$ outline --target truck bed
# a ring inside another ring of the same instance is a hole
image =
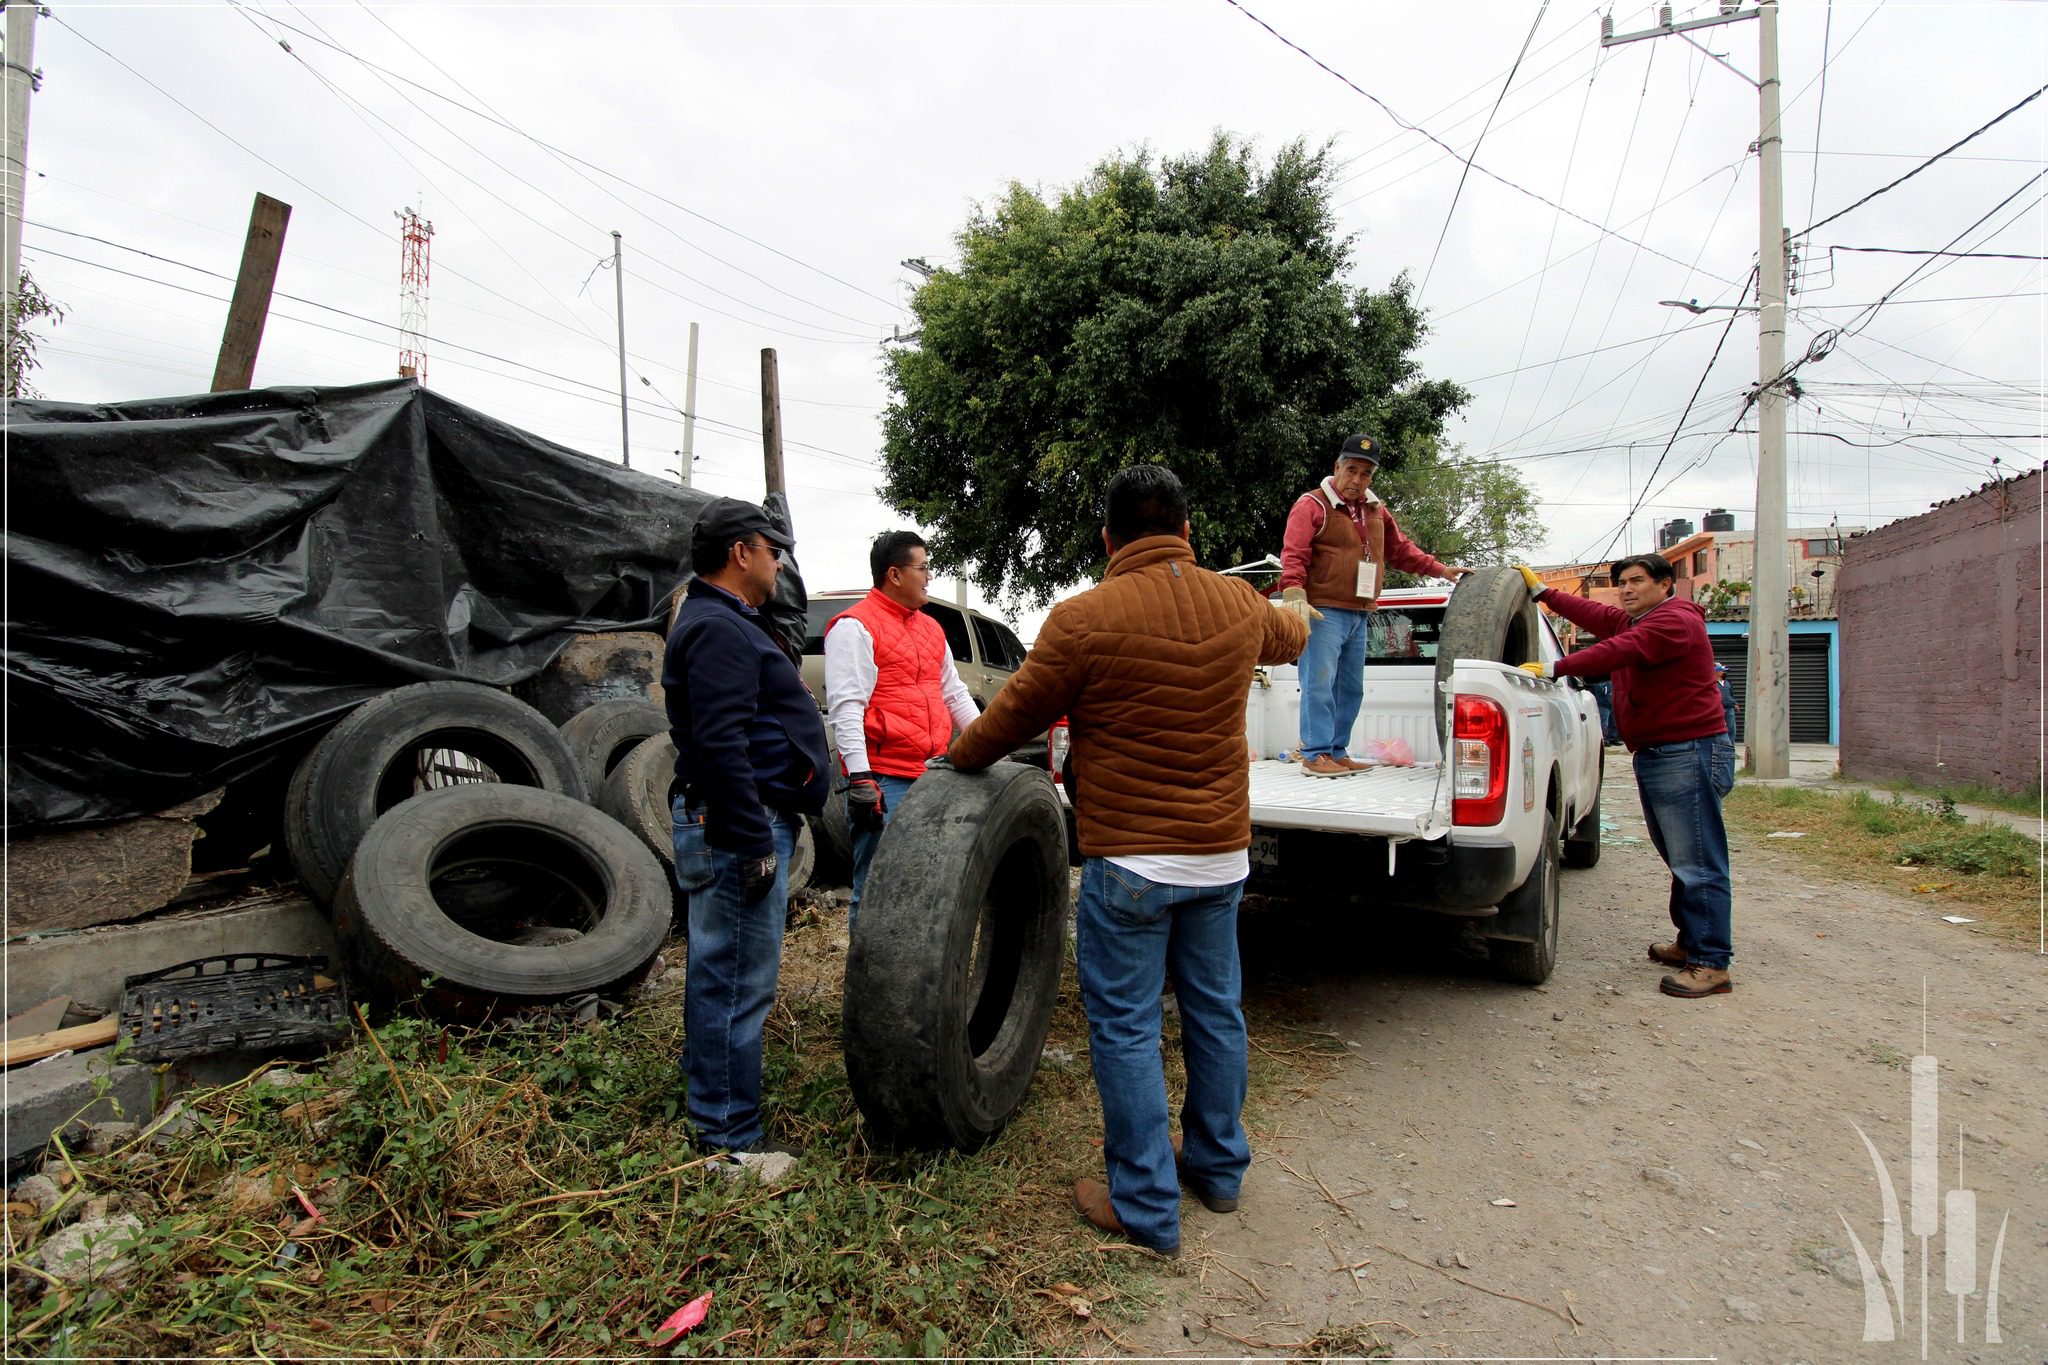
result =
[[[1448,834],[1449,796],[1440,787],[1449,780],[1439,764],[1375,768],[1342,778],[1311,778],[1297,763],[1263,760],[1250,763],[1250,798],[1254,827],[1301,828],[1385,836],[1396,839],[1432,839]]]

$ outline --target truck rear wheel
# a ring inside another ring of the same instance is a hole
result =
[[[1440,700],[1448,696],[1456,663],[1462,659],[1478,659],[1514,666],[1537,660],[1540,629],[1537,609],[1519,572],[1511,567],[1478,568],[1460,578],[1444,610],[1437,647],[1436,666],[1437,695]],[[1448,707],[1440,704],[1437,715],[1439,744],[1447,740]]]
[[[914,1147],[978,1150],[996,1137],[1021,1105],[1037,1066],[1052,1019],[1069,908],[1067,863],[1060,801],[1045,771],[1003,761],[977,775],[938,769],[920,777],[891,819],[870,866],[846,967],[844,1022],[846,1064],[852,1092],[866,1120],[884,1141]]]
[[[1556,816],[1545,813],[1538,859],[1524,883],[1504,897],[1499,908],[1500,920],[1533,926],[1533,942],[1489,938],[1488,953],[1492,971],[1503,979],[1521,984],[1540,985],[1549,979],[1556,962],[1559,930],[1560,868],[1560,839]]]

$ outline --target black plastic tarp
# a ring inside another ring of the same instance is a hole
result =
[[[535,674],[578,633],[663,628],[670,593],[688,573],[689,533],[709,494],[590,458],[428,392],[409,379],[342,388],[285,388],[100,405],[18,401],[7,406],[7,801],[14,826],[66,825],[160,811],[298,750],[360,701],[407,682],[453,678],[504,687]],[[802,582],[790,571],[770,616],[801,641]]]

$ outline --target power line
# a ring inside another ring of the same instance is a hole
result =
[[[1956,259],[1982,259],[2036,261],[2048,260],[2048,255],[1967,251],[1954,251],[1935,249],[1908,249],[1860,246],[1831,245],[1828,249],[1830,253],[1839,251],[1880,254],[1910,255]]]
[[[1415,293],[1418,307],[1432,274],[1478,149],[1492,125],[1536,34],[1542,18],[1547,11],[1550,0],[1542,0],[1538,13],[1509,71],[1480,131],[1464,161],[1460,176],[1421,285]]]
[[[1280,42],[1379,107],[1397,126],[1423,136],[1454,157],[1458,155],[1454,148],[1430,131],[1404,119],[1379,98],[1279,32],[1244,6],[1240,0],[1225,1]],[[1555,209],[1603,234],[1631,244],[1676,264],[1685,263],[1573,211],[1475,162],[1472,169],[1521,194]]]
[[[334,50],[367,67],[372,67],[419,91],[515,135],[563,159],[573,162],[798,266],[832,282],[903,312],[902,305],[778,248],[565,149],[554,146],[493,112],[482,111],[427,85],[381,67],[333,40],[273,19],[278,26]],[[777,287],[762,279],[758,281],[772,289]]]
[[[1805,237],[1904,183],[2022,109],[2048,91],[2048,85],[2044,85],[1948,147],[1927,158],[1894,180],[1872,191],[1843,209],[1805,228],[1794,236]]]
[[[523,371],[592,391],[598,397],[591,400],[611,404],[618,400],[614,390],[507,357],[432,336],[422,338],[438,348],[488,359]],[[228,302],[226,297],[40,246],[35,249],[42,254],[220,303]],[[314,308],[372,326],[396,330],[397,325],[302,296],[276,291],[272,297]],[[811,451],[863,468],[874,469],[872,460],[784,436],[785,445]],[[287,314],[274,314],[278,319],[331,332],[374,345],[386,344],[374,338]],[[233,277],[181,261],[141,252],[156,260],[230,283]],[[761,432],[697,413],[696,421],[726,428],[737,434],[758,437]],[[520,383],[575,397],[588,396],[521,378]],[[660,407],[642,401],[639,409],[657,415],[667,415]]]
[[[1832,56],[1831,43],[1833,0],[1827,0],[1824,30],[1823,59],[1819,75],[1820,88],[1815,127],[1815,153],[1817,157],[1822,141],[1827,84],[1826,80]],[[1810,180],[1809,220],[1813,217],[1819,178],[1819,166],[1816,161]]]

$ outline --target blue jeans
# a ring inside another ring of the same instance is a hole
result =
[[[852,838],[852,867],[849,929],[857,916],[868,868],[882,834],[881,830],[854,830]],[[883,795],[884,811],[884,829],[915,779],[878,773],[877,778]]]
[[[1305,760],[1321,755],[1344,758],[1363,697],[1363,672],[1371,612],[1322,606],[1323,619],[1311,621],[1308,642],[1299,659],[1301,756]]]
[[[761,1141],[762,1029],[775,997],[788,903],[787,869],[796,841],[795,816],[770,812],[778,868],[772,888],[757,902],[743,901],[740,855],[704,845],[701,827],[686,819],[680,799],[673,806],[679,885],[691,878],[684,867],[709,865],[709,883],[689,891],[683,1074],[689,1120],[700,1144],[740,1150]]]
[[[1241,973],[1237,939],[1237,910],[1244,883],[1194,888],[1153,882],[1096,856],[1083,861],[1076,939],[1077,973],[1089,1024],[1091,1060],[1104,1114],[1104,1148],[1112,1206],[1132,1241],[1167,1252],[1180,1246],[1180,1206],[1161,1053],[1161,994],[1168,971],[1175,982],[1187,1079],[1181,1116],[1185,1165],[1190,1183],[1214,1198],[1236,1198],[1251,1155],[1240,1117],[1247,1091],[1247,1036],[1241,1008]]]
[[[1732,958],[1732,894],[1729,850],[1720,804],[1734,784],[1734,745],[1727,734],[1643,747],[1634,753],[1634,767],[1650,839],[1671,872],[1669,913],[1688,963],[1726,970]]]

